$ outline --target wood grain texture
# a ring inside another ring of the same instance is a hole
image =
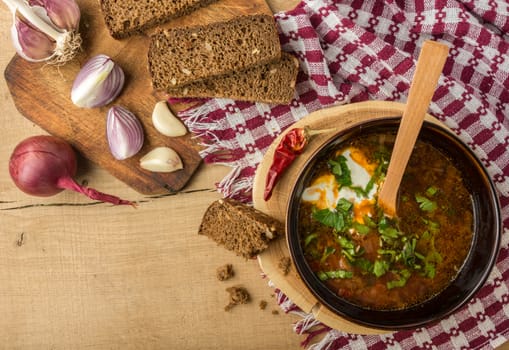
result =
[[[367,102],[357,103],[325,109],[312,113],[296,123],[279,137],[269,148],[257,170],[254,182],[253,197],[255,207],[264,212],[269,213],[281,221],[286,223],[286,212],[291,191],[309,155],[313,154],[322,144],[332,138],[335,133],[365,121],[402,115],[404,108],[403,104],[392,102],[368,101]],[[349,333],[364,334],[381,334],[388,332],[358,325],[335,314],[320,303],[307,288],[293,267],[288,275],[284,275],[278,266],[280,259],[286,256],[290,256],[286,240],[282,239],[258,256],[260,266],[270,279],[274,280],[277,286],[304,311],[313,313],[317,319],[333,328],[339,329]],[[313,137],[307,147],[305,153],[297,158],[283,175],[274,189],[272,197],[268,201],[264,201],[263,197],[266,175],[272,162],[274,151],[281,138],[293,127],[303,127],[308,126],[312,129],[317,130],[334,128],[334,131]],[[437,121],[428,114],[427,118],[431,121]]]
[[[111,37],[104,23],[98,1],[94,0],[78,1],[82,12],[81,31],[84,40],[83,51],[76,59],[62,67],[54,67],[43,64],[30,63],[16,56],[11,60],[4,73],[6,81],[17,109],[27,118],[43,128],[49,133],[61,137],[70,143],[82,154],[142,194],[156,194],[178,191],[182,189],[201,163],[198,142],[191,134],[176,138],[165,137],[155,130],[151,121],[151,115],[155,103],[167,97],[153,91],[148,70],[147,54],[149,42],[149,34],[157,29],[147,31],[146,35],[138,35],[124,40],[116,40]],[[126,84],[120,97],[107,107],[88,109],[78,108],[70,101],[70,93],[73,81],[81,66],[90,58],[100,53],[108,55],[125,70]],[[109,152],[106,136],[106,116],[108,108],[114,104],[123,105],[137,115],[143,125],[145,133],[145,142],[141,151],[134,157],[121,161],[115,160]],[[257,13],[272,13],[265,0],[221,0],[214,4],[201,9],[189,15],[170,22],[165,26],[185,26],[201,24],[230,19],[236,16]],[[183,160],[184,169],[171,173],[153,173],[140,168],[139,159],[150,150],[159,146],[167,146],[176,150]]]
[[[398,133],[396,139],[384,182],[378,195],[378,205],[383,208],[386,215],[391,216],[395,216],[397,211],[397,196],[402,178],[424,120],[425,116],[430,104],[435,91],[449,51],[448,46],[434,41],[429,40],[424,42],[419,56],[406,103]]]

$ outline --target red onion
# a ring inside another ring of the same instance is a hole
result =
[[[106,130],[107,138],[110,150],[115,159],[119,160],[123,160],[133,156],[139,152],[143,145],[144,137],[142,125],[136,116],[126,108],[121,106],[114,106],[109,109],[107,116]]]
[[[18,188],[24,192],[31,195],[44,197],[54,195],[65,189],[72,190],[83,194],[92,199],[115,204],[123,204],[134,205],[134,203],[77,184],[72,178],[76,174],[77,168],[76,154],[70,145],[66,141],[53,136],[41,135],[27,138],[16,146],[11,156],[9,164],[9,170],[11,177]]]
[[[108,56],[100,54],[93,57],[86,62],[77,75],[73,83],[71,91],[71,100],[77,106],[85,108],[92,108],[105,106],[114,100],[120,93],[124,85],[125,79],[125,75],[121,67],[117,64]]]

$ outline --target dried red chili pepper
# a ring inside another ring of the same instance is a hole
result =
[[[275,185],[283,173],[294,160],[297,156],[301,154],[308,142],[309,138],[308,128],[295,128],[291,130],[282,138],[275,151],[273,161],[270,167],[267,175],[264,196],[265,201],[269,200],[272,194],[272,191]]]

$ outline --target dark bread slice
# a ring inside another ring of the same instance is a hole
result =
[[[255,66],[242,71],[237,71],[224,75],[209,78],[183,86],[179,88],[169,89],[166,92],[172,97],[196,97],[219,98],[230,98],[235,100],[283,104],[289,103],[294,95],[296,80],[299,67],[299,62],[295,57],[287,53],[283,52],[280,60],[274,61],[267,64]]]
[[[185,85],[208,77],[245,69],[255,65],[266,63],[281,58],[281,50],[275,22],[271,15],[260,14],[258,15],[240,16],[225,22],[218,22],[200,26],[166,29],[151,36],[148,57],[149,69],[154,89],[159,90],[165,90]]]
[[[277,220],[262,212],[246,204],[230,199],[222,199],[214,202],[209,206],[204,215],[198,233],[206,236],[238,255],[248,259],[256,256],[268,247],[269,242],[279,236],[283,235],[284,229],[283,225]]]
[[[186,15],[200,8],[217,1],[218,0],[165,0],[161,1],[139,0],[130,1],[116,0],[99,0],[105,23],[112,37],[119,39],[124,38],[143,31],[144,30],[164,23],[172,19]]]

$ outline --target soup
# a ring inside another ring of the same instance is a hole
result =
[[[341,297],[354,304],[367,308],[381,310],[401,309],[425,301],[445,288],[454,278],[464,262],[471,246],[473,231],[473,218],[472,199],[462,180],[461,174],[452,161],[432,146],[422,141],[417,141],[400,186],[397,218],[387,218],[377,204],[377,192],[384,178],[395,136],[375,133],[358,137],[330,152],[317,162],[314,171],[301,196],[299,215],[299,238],[307,263],[320,280]]]

